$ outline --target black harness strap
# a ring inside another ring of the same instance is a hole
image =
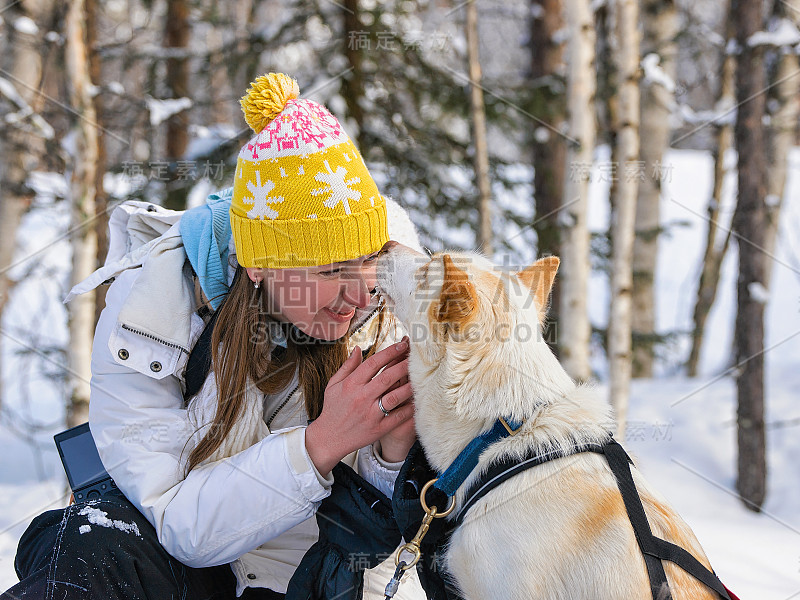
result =
[[[650,582],[652,595],[654,600],[671,600],[672,598],[662,561],[653,554],[654,548],[652,542],[654,538],[630,470],[630,458],[624,450],[615,440],[611,440],[603,450],[610,467],[615,476],[628,515],[634,530],[639,547],[643,554]]]
[[[669,560],[693,576],[726,600],[731,600],[727,590],[713,571],[709,570],[692,555],[683,548],[660,538],[654,537],[652,540],[655,546],[655,556],[663,560]]]
[[[643,554],[654,600],[671,600],[672,596],[662,561],[669,560],[683,569],[718,594],[725,600],[731,600],[727,590],[715,574],[703,565],[685,549],[653,535],[630,469],[632,461],[619,443],[611,437],[605,444],[577,445],[568,450],[555,450],[541,454],[531,454],[520,460],[507,457],[492,464],[467,490],[462,507],[454,520],[454,526],[459,526],[472,506],[493,489],[511,477],[525,470],[552,460],[588,451],[604,454],[614,475],[639,546]]]
[[[638,542],[648,568],[654,600],[658,598],[670,599],[671,595],[661,560],[669,560],[683,569],[718,594],[725,600],[731,600],[725,587],[714,573],[703,565],[686,550],[672,543],[653,535],[633,479],[630,468],[631,460],[620,444],[612,439],[604,447],[604,454],[615,476]],[[667,590],[668,596],[656,596],[661,590]]]
[[[465,495],[463,505],[453,521],[455,526],[459,526],[463,521],[469,509],[479,500],[504,481],[523,471],[550,461],[584,451],[603,452],[603,446],[596,443],[579,447],[577,445],[572,451],[565,451],[561,449],[549,451],[541,454],[533,454],[525,457],[522,461],[509,457],[505,457],[491,465],[468,489]]]

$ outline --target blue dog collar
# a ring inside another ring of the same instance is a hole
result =
[[[433,486],[444,493],[449,497],[453,496],[457,490],[464,482],[477,465],[480,456],[489,445],[501,439],[515,435],[525,422],[519,422],[504,418],[499,418],[492,429],[480,435],[472,440],[438,479]]]

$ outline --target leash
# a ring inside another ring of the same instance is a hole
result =
[[[451,497],[447,509],[439,514],[436,506],[429,507],[425,499],[427,492],[436,480],[434,479],[425,484],[420,494],[420,501],[425,514],[419,529],[413,539],[399,548],[395,557],[396,568],[393,576],[385,588],[385,600],[390,600],[397,591],[401,580],[406,571],[415,566],[421,558],[422,554],[420,546],[423,539],[427,533],[434,518],[444,518],[451,513],[455,505],[455,498]],[[400,557],[405,552],[412,555],[410,562],[403,561]]]

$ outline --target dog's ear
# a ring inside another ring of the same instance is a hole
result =
[[[440,296],[438,310],[436,314],[437,321],[456,325],[467,320],[477,306],[477,295],[474,285],[469,280],[468,273],[455,265],[450,255],[444,254],[443,259],[444,274],[442,291]]]
[[[554,256],[549,256],[540,259],[524,270],[518,273],[517,276],[524,285],[531,289],[540,311],[540,317],[543,319],[547,308],[547,303],[560,262],[559,258]]]

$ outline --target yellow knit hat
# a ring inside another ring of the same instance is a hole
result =
[[[256,134],[240,151],[237,162],[230,216],[238,263],[245,267],[281,268],[324,265],[352,259],[378,251],[388,239],[385,203],[368,171],[360,154],[335,117],[319,104],[307,99],[298,99],[299,91],[296,81],[284,74],[270,73],[254,81],[241,101],[246,120]]]

